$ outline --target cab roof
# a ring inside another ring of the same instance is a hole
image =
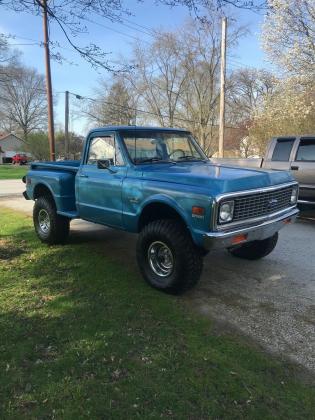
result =
[[[180,131],[181,132],[189,132],[189,130],[179,128],[163,127],[143,126],[134,126],[136,125],[126,126],[121,125],[119,126],[109,126],[99,127],[91,130],[90,132],[119,131],[128,131],[132,132],[139,131],[156,131],[156,130],[168,132]]]

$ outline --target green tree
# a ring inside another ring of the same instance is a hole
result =
[[[82,151],[84,138],[83,137],[78,135],[73,132],[69,132],[69,158],[75,160],[80,159]],[[65,134],[63,130],[57,132],[55,136],[57,157],[63,159],[65,155]]]
[[[29,135],[27,141],[25,148],[25,152],[26,151],[32,154],[32,157],[36,160],[49,160],[49,147],[48,136],[46,132],[34,132]]]

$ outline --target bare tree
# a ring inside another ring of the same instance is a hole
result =
[[[20,53],[18,51],[10,49],[8,42],[8,36],[5,35],[0,33],[0,84],[6,81],[10,78],[10,67],[11,67],[18,64],[19,60]]]
[[[9,79],[0,85],[0,98],[1,96],[0,109],[1,121],[7,127],[9,127],[11,131],[13,127],[19,132],[21,132],[23,139],[26,140],[28,136],[32,131],[44,128],[46,125],[46,102],[44,77],[37,72],[36,70],[20,66],[7,68],[10,73]]]
[[[69,132],[68,134],[69,140],[69,155],[70,159],[80,159],[83,147],[84,137],[80,136],[73,132]],[[60,158],[64,158],[65,148],[65,135],[64,131],[61,130],[56,133],[56,150],[59,157]]]
[[[147,114],[137,114],[142,119],[148,119],[157,121],[162,126],[171,126],[178,125],[175,115],[176,110],[179,105],[179,99],[184,90],[187,73],[182,65],[183,57],[178,37],[173,33],[157,33],[154,42],[148,48],[141,45],[136,45],[133,53],[132,66],[134,69],[127,77],[132,90],[135,92],[135,96],[139,98],[138,101],[147,112]]]
[[[108,54],[102,50],[99,46],[93,43],[83,46],[78,43],[78,35],[87,33],[89,27],[95,25],[95,19],[105,19],[112,22],[124,22],[125,17],[132,14],[124,4],[123,0],[55,0],[47,2],[47,13],[50,22],[55,24],[61,31],[67,44],[93,66],[98,67],[100,66],[108,70],[114,70],[113,66],[108,59]],[[243,9],[259,10],[265,6],[265,0],[157,0],[157,3],[173,7],[180,5],[188,8],[189,11],[201,20],[204,20],[206,13],[212,12],[232,6]],[[18,12],[23,12],[35,15],[42,14],[44,6],[42,0],[0,0],[0,6]],[[59,60],[65,59],[60,52],[61,45],[57,42],[50,41],[50,48],[54,57]]]
[[[82,111],[88,118],[90,122],[96,123],[99,125],[128,125],[133,122],[135,114],[135,105],[133,96],[126,85],[125,79],[114,76],[110,84],[104,80],[101,80],[97,89],[96,90],[96,98],[94,102],[86,104],[82,107]]]
[[[229,79],[227,94],[227,117],[230,123],[239,126],[250,126],[252,120],[253,114],[257,112],[258,108],[263,106],[264,101],[268,95],[271,95],[275,89],[278,83],[278,79],[270,72],[264,69],[243,68],[232,73]]]
[[[208,12],[214,12],[231,6],[240,9],[245,9],[249,10],[258,11],[267,8],[267,0],[158,0],[162,3],[168,5],[172,7],[180,5],[186,6],[190,10],[200,17],[204,19],[205,15],[201,13],[204,12],[204,8]]]
[[[119,21],[124,15],[129,14],[128,10],[124,8],[120,0],[55,0],[47,2],[47,13],[49,22],[53,23],[60,29],[64,36],[65,42],[85,60],[95,67],[102,67],[108,70],[113,70],[113,66],[108,62],[108,54],[95,44],[91,43],[82,47],[78,41],[78,35],[83,34],[88,32],[88,26],[95,24],[92,18],[104,18],[113,21]],[[16,12],[23,12],[38,15],[42,14],[44,6],[42,0],[0,0],[0,6],[10,9]],[[60,52],[61,45],[57,42],[50,41],[50,46],[53,56],[57,59],[62,61],[64,58]]]
[[[184,95],[181,98],[178,114],[184,119],[182,124],[193,132],[206,152],[209,153],[213,147],[217,132],[215,125],[217,120],[218,110],[219,88],[220,37],[217,17],[213,18],[210,23],[209,21],[197,25],[190,22],[186,27],[184,33],[182,33],[180,42],[185,53],[185,59],[183,63],[187,74],[187,78]]]
[[[207,153],[213,153],[217,136],[217,125],[219,90],[220,36],[220,19],[218,15],[214,15],[203,22],[190,20],[179,31],[172,33],[156,33],[154,42],[149,46],[136,44],[132,64],[134,68],[128,77],[131,88],[138,96],[138,104],[148,112],[144,115],[140,113],[140,117],[163,126],[180,126],[185,127],[193,132]],[[244,32],[244,28],[233,28],[229,37],[229,48],[233,48]]]

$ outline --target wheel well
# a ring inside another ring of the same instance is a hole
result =
[[[139,233],[143,228],[145,226],[149,223],[156,220],[167,219],[172,219],[177,220],[186,225],[184,220],[179,213],[170,206],[166,204],[156,202],[158,203],[153,203],[149,204],[143,209],[139,220],[138,227]]]
[[[51,192],[48,187],[43,184],[37,184],[34,189],[33,196],[34,199],[38,199],[40,197],[46,197],[52,200],[53,203],[55,203],[54,198]]]

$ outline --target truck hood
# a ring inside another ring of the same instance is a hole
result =
[[[193,162],[186,163],[168,164],[154,164],[146,166],[144,164],[141,169],[143,178],[149,180],[162,181],[172,183],[182,184],[204,189],[210,192],[213,196],[224,193],[268,187],[292,181],[293,179],[289,172],[285,171],[279,171],[251,168],[230,167],[230,166],[209,163]]]

